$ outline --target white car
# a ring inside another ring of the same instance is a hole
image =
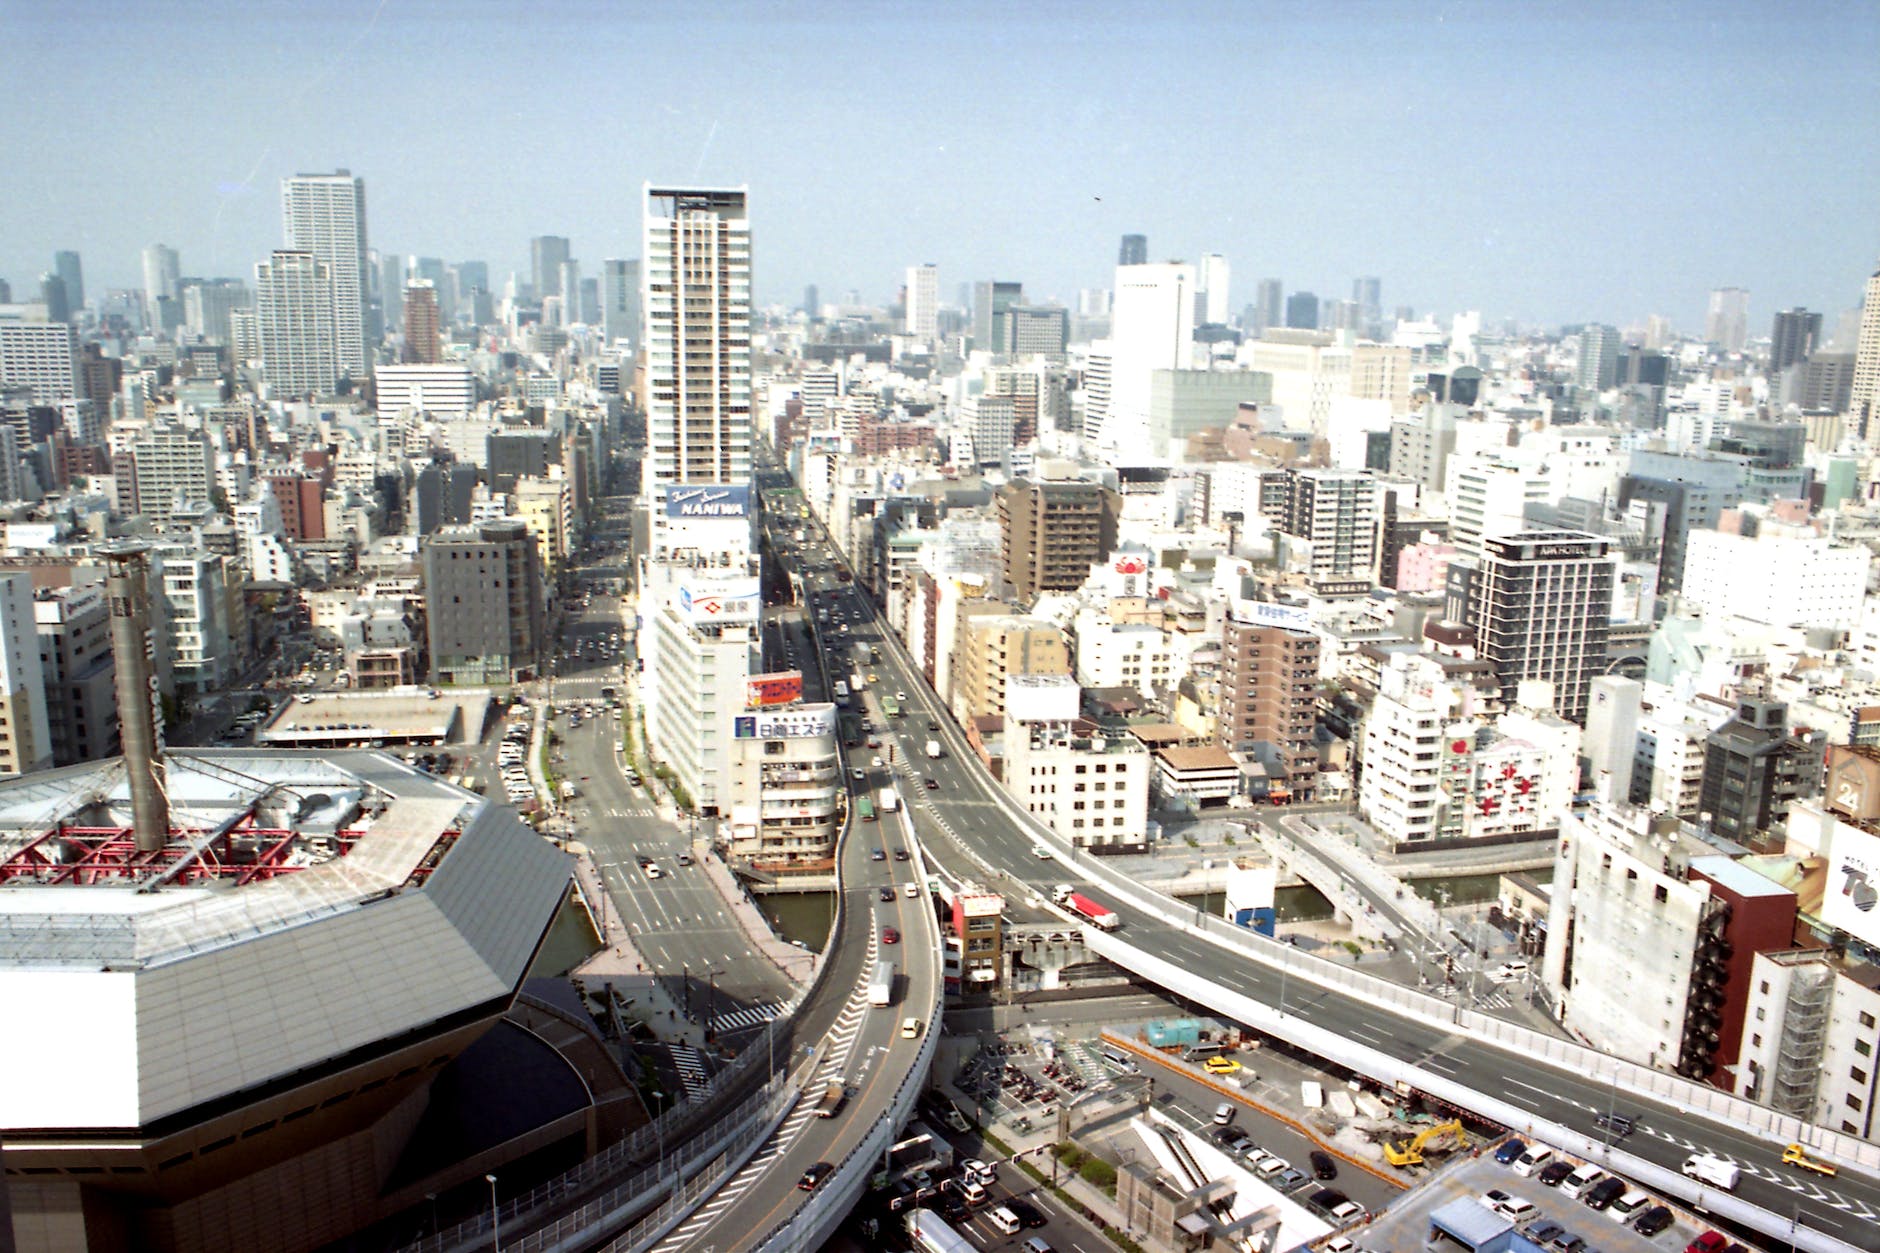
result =
[[[1050,860],[1054,857],[1052,851],[1047,847],[1041,844],[1034,844],[1031,851],[1034,857],[1040,860]]]

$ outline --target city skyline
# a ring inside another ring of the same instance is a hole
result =
[[[1616,7],[1517,15],[1477,6],[1418,6],[1406,12],[1263,5],[1223,22],[1204,9],[1042,8],[1019,18],[979,5],[939,15],[884,10],[865,23],[747,5],[681,19],[650,7],[551,10],[518,43],[499,8],[359,3],[306,12],[121,14],[102,24],[68,10],[16,14],[7,69],[22,87],[23,134],[82,134],[84,158],[20,160],[14,195],[0,213],[0,271],[21,299],[62,248],[82,253],[88,294],[141,286],[140,252],[159,239],[179,250],[185,275],[241,277],[280,246],[279,180],[302,172],[349,168],[370,186],[373,245],[387,251],[490,261],[494,274],[529,276],[531,237],[563,234],[587,274],[637,253],[636,192],[642,181],[750,187],[764,202],[757,303],[794,305],[806,285],[886,304],[909,265],[934,261],[944,301],[964,282],[1018,278],[1028,297],[1074,302],[1079,288],[1109,286],[1120,236],[1146,234],[1149,260],[1228,258],[1237,314],[1263,277],[1335,298],[1359,276],[1381,276],[1383,305],[1549,325],[1668,316],[1682,332],[1699,333],[1712,288],[1747,288],[1751,336],[1764,336],[1777,309],[1824,309],[1830,331],[1880,257],[1871,206],[1880,186],[1880,89],[1863,70],[1880,24],[1868,7],[1670,6],[1647,17]],[[659,54],[680,33],[748,73],[718,81],[706,108],[690,104],[693,70]],[[161,119],[194,135],[189,163],[121,123],[126,114]],[[413,74],[447,11],[453,38],[451,63]],[[214,77],[123,72],[180,57],[217,67]],[[566,123],[527,85],[567,90]],[[479,108],[482,89],[532,105]],[[69,55],[82,21],[87,57]]]

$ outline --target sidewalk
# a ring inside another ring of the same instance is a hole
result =
[[[603,948],[575,969],[570,976],[585,989],[597,990],[610,982],[618,993],[646,1010],[641,1016],[651,1031],[662,1041],[705,1048],[704,1025],[689,1018],[658,977],[648,968],[616,910],[601,903],[605,892],[589,853],[584,849],[575,861],[575,883],[598,926],[604,920]]]
[[[800,988],[811,978],[816,962],[816,954],[778,938],[768,924],[763,913],[747,891],[713,853],[707,851],[698,857],[698,862],[739,924],[751,946],[770,960],[794,984]]]

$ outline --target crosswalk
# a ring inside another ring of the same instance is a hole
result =
[[[657,809],[647,807],[622,809],[616,807],[608,811],[609,815],[616,818],[635,817],[649,818],[658,816]]]
[[[688,1100],[696,1101],[703,1096],[707,1083],[707,1076],[702,1057],[696,1049],[688,1045],[671,1043],[667,1047],[685,1089]]]
[[[781,1001],[745,1008],[714,1017],[709,1026],[716,1035],[723,1035],[761,1025],[777,1018],[785,1006]]]
[[[846,1078],[855,1039],[869,1011],[863,992],[865,982],[854,991],[825,1038],[823,1056],[812,1079],[801,1090],[806,1094],[750,1160],[709,1197],[705,1203],[655,1247],[652,1253],[678,1253],[709,1227],[753,1187],[762,1182],[770,1165],[787,1151],[812,1119],[816,1118],[818,1101],[814,1097],[831,1079]],[[868,947],[868,966],[878,960],[880,948],[877,936],[871,932]]]

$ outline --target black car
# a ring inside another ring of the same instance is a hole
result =
[[[1596,1117],[1596,1124],[1600,1129],[1610,1131],[1616,1136],[1629,1135],[1635,1128],[1635,1121],[1630,1115],[1614,1114],[1601,1114]]]
[[[1309,1153],[1309,1161],[1315,1178],[1319,1180],[1330,1180],[1336,1178],[1337,1174],[1336,1165],[1331,1155],[1322,1151],[1314,1150]]]
[[[798,1183],[798,1188],[805,1191],[813,1191],[834,1169],[833,1165],[825,1161],[818,1161],[811,1165],[803,1174]]]
[[[1536,1175],[1537,1180],[1544,1185],[1551,1187],[1557,1186],[1571,1173],[1574,1168],[1573,1164],[1567,1161],[1555,1160],[1542,1168]]]
[[[1653,1236],[1667,1229],[1674,1220],[1673,1212],[1665,1205],[1654,1205],[1644,1210],[1634,1221],[1633,1226],[1641,1235]]]
[[[1228,1125],[1212,1128],[1211,1136],[1215,1143],[1224,1147],[1229,1147],[1234,1140],[1241,1138],[1241,1134]]]
[[[1337,1207],[1346,1203],[1349,1199],[1346,1195],[1335,1189],[1324,1188],[1314,1191],[1307,1199],[1309,1204],[1327,1214]]]
[[[879,889],[879,899],[883,902],[891,902],[895,899],[893,888],[884,886]]]
[[[910,860],[910,853],[904,848],[895,849],[894,858],[897,862],[905,862]]]
[[[871,849],[870,859],[873,861],[886,861],[886,853],[884,849],[880,848]]]
[[[1614,1176],[1609,1176],[1594,1185],[1582,1198],[1585,1204],[1596,1210],[1607,1210],[1628,1188],[1624,1180]]]
[[[926,777],[924,780],[925,787],[929,790],[937,790],[939,786],[938,781],[932,777]]]
[[[1034,1206],[1021,1199],[1011,1198],[1004,1202],[1005,1206],[1015,1216],[1024,1228],[1036,1228],[1044,1226],[1047,1221],[1045,1215]]]

